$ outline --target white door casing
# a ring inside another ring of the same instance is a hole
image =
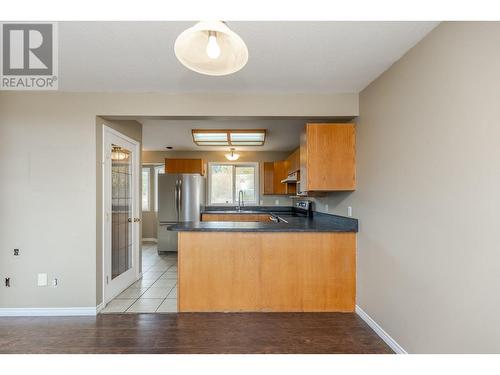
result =
[[[103,270],[103,301],[105,305],[133,283],[139,279],[140,275],[139,261],[140,231],[140,143],[128,137],[109,127],[103,125],[103,148],[102,152],[103,168],[102,184],[103,188],[102,194],[103,198],[103,221],[102,225],[103,233],[102,239],[103,259],[102,258]],[[113,145],[119,146],[130,151],[131,165],[131,213],[130,218],[132,222],[130,231],[132,248],[131,267],[113,279],[112,277],[112,164],[111,153]]]

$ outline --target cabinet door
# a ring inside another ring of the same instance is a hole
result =
[[[201,175],[205,175],[204,159],[174,159],[167,158],[165,161],[165,173],[176,173],[180,174],[185,173],[196,173]]]
[[[287,159],[287,173],[290,174],[292,173],[300,170],[300,148],[297,148]]]
[[[306,156],[303,161],[306,173],[302,175],[302,156],[301,159],[301,180],[305,180],[307,191],[346,191],[355,190],[356,184],[355,161],[355,128],[354,124],[307,124],[305,134],[304,145]],[[302,142],[301,144],[301,155],[302,153]]]
[[[300,166],[300,180],[298,184],[297,189],[299,194],[303,194],[308,191],[308,179],[307,156],[307,126],[305,126],[300,135],[300,160],[299,158]]]
[[[288,194],[287,189],[287,185],[281,182],[281,181],[287,177],[288,173],[288,165],[287,161],[283,160],[284,161],[266,162],[264,164],[264,195],[284,195]]]
[[[274,163],[272,162],[264,162],[264,189],[263,194],[266,195],[272,195],[274,191]]]
[[[278,161],[274,162],[274,179],[273,177],[274,182],[273,184],[274,186],[273,191],[274,189],[274,194],[278,195],[282,195],[287,194],[287,188],[286,184],[282,183],[281,181],[286,178],[288,174],[287,171],[287,165],[286,161]]]
[[[269,214],[208,214],[204,213],[206,214],[202,214],[202,221],[213,221],[234,222],[266,222],[271,221]]]

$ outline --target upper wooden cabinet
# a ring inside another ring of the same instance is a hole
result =
[[[179,159],[165,158],[165,173],[193,173],[203,175],[205,175],[205,163],[203,159]]]
[[[301,135],[300,144],[300,191],[304,192],[323,191],[351,191],[356,189],[355,153],[355,125],[351,123],[341,124],[307,123]]]
[[[281,195],[290,194],[287,190],[287,185],[280,182],[288,176],[287,167],[287,161],[276,161],[274,162],[264,162],[264,195]]]
[[[300,170],[300,148],[298,148],[291,154],[290,154],[286,160],[287,166],[287,173],[290,174],[292,173]]]

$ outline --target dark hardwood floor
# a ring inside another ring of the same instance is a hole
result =
[[[391,349],[355,314],[347,313],[186,313],[182,314],[110,314],[93,317],[10,317],[0,318],[0,353],[392,353]]]

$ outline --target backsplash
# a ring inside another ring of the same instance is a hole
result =
[[[260,200],[260,205],[263,206],[291,206],[293,202],[293,199],[287,196],[275,195],[261,195]]]

